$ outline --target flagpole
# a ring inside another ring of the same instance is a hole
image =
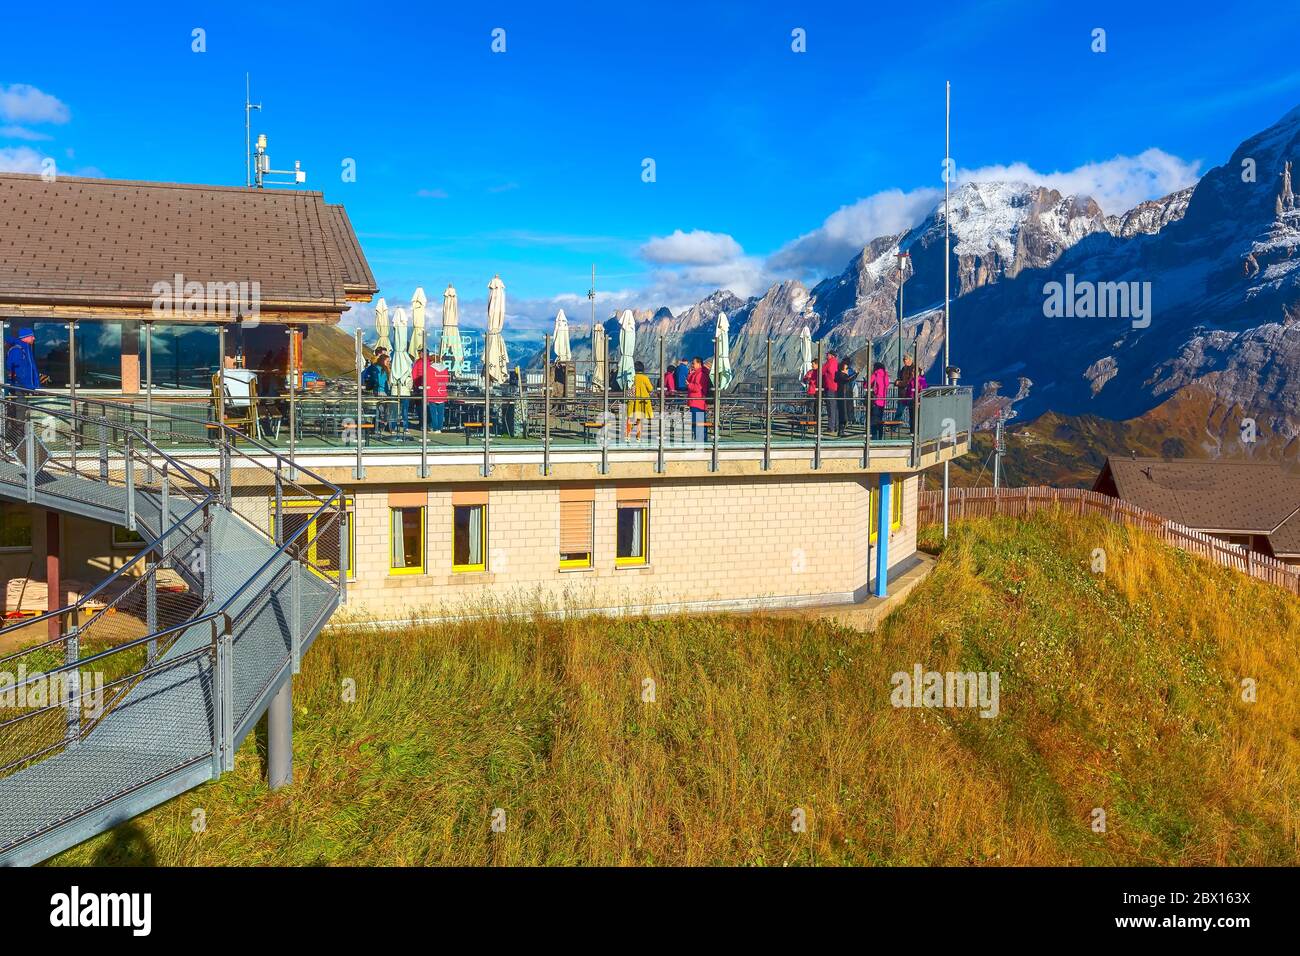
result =
[[[945,85],[945,157],[944,170],[945,192],[944,208],[945,220],[945,287],[943,368],[943,379],[947,385],[952,383],[948,370],[950,366],[949,352],[950,302],[950,258],[949,181],[951,177],[950,166],[950,119],[951,85],[949,80]],[[949,488],[950,482],[949,461],[945,459],[943,465],[943,538],[947,540],[949,532]]]

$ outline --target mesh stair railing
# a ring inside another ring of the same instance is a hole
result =
[[[92,589],[64,607],[30,618],[0,622],[0,863],[35,863],[232,768],[235,751],[345,595],[346,519],[342,493],[327,481],[253,442],[246,451],[234,445],[246,438],[214,424],[207,447],[181,460],[152,443],[153,413],[125,404],[26,392],[0,401],[0,498],[128,527],[143,539],[138,553]]]

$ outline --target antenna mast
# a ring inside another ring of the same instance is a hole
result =
[[[262,107],[260,103],[254,105],[251,101],[250,76],[246,71],[245,123],[246,135],[246,187],[252,187],[252,159],[251,136],[251,111],[255,109],[260,111]]]
[[[944,174],[945,192],[944,207],[945,229],[944,269],[945,275],[943,372],[943,381],[949,385],[953,384],[950,368],[949,348],[950,306],[950,230],[949,207],[949,181],[951,177],[950,138],[950,119],[951,85],[950,81],[945,82],[945,151]],[[945,459],[943,467],[943,538],[947,540],[949,532],[949,496],[950,484],[949,461]]]

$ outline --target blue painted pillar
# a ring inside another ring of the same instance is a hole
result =
[[[880,473],[879,484],[877,524],[877,555],[875,596],[882,598],[887,597],[888,572],[889,562],[888,558],[891,510],[890,498],[892,487],[892,476],[888,473]]]

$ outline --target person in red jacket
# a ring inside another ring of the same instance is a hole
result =
[[[805,417],[810,420],[814,419],[817,412],[816,397],[821,377],[818,360],[814,358],[811,362],[811,368],[803,376],[801,380],[805,387],[808,398],[808,409]]]
[[[822,371],[823,404],[826,409],[828,422],[828,431],[833,434],[839,431],[839,409],[837,376],[839,365],[835,351],[828,351]]]
[[[707,405],[706,398],[708,391],[708,375],[701,358],[697,356],[692,358],[687,379],[687,387],[688,405],[690,409],[693,439],[701,442],[705,440],[705,425]]]
[[[415,392],[419,396],[419,391],[423,386],[428,404],[428,428],[435,433],[442,432],[445,422],[445,403],[448,396],[449,370],[439,355],[432,363],[426,352],[421,348],[418,359],[412,366],[412,381]]]

